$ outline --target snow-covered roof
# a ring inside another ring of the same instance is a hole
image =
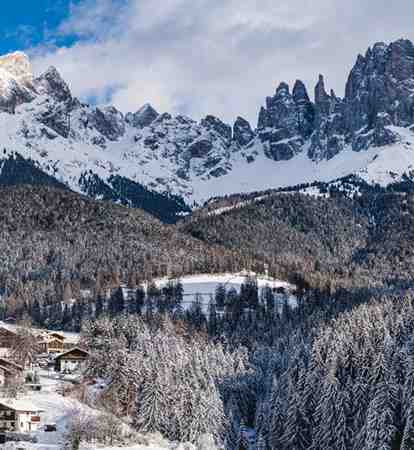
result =
[[[79,351],[85,354],[85,355],[89,355],[89,353],[85,350],[79,347],[74,347],[62,353],[58,354],[55,358],[55,360],[60,358],[71,353],[75,351]]]
[[[8,367],[5,366],[0,363],[0,371],[2,371],[6,372],[10,374],[14,374],[15,372]]]
[[[6,366],[10,366],[15,368],[16,369],[23,371],[24,369],[22,366],[9,359],[1,357],[0,358],[0,365]]]
[[[38,412],[42,412],[43,410],[37,406],[28,399],[0,399],[0,405],[13,410],[18,411]]]
[[[44,337],[49,336],[52,334],[57,334],[65,338],[66,341],[74,343],[79,340],[79,334],[71,332],[66,332],[49,330],[36,328],[30,328],[30,331],[34,333],[37,337]],[[9,331],[14,333],[20,328],[18,324],[13,324],[0,321],[0,328],[3,328]]]

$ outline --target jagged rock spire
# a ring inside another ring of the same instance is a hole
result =
[[[324,76],[320,73],[318,81],[315,87],[315,103],[316,109],[319,114],[328,114],[330,107],[330,99],[325,89]]]
[[[295,81],[294,87],[292,92],[293,98],[296,103],[306,103],[310,102],[309,96],[306,88],[304,84],[301,80],[299,80],[299,79]]]
[[[54,97],[57,101],[64,102],[72,101],[72,97],[70,89],[67,83],[63,79],[58,71],[54,66],[50,66],[42,75],[37,78],[34,83],[36,88],[36,92],[43,94],[48,94]]]
[[[242,147],[246,145],[251,142],[254,137],[254,133],[251,127],[249,122],[245,119],[239,116],[236,120],[233,126],[233,137],[236,142]]]
[[[314,127],[314,118],[315,120],[314,106],[310,100],[307,90],[304,84],[301,80],[296,80],[293,90],[293,98],[295,103],[297,107],[298,119],[298,130],[301,136],[305,139],[309,138],[313,131]]]
[[[211,129],[217,132],[219,135],[228,140],[231,140],[232,136],[232,130],[231,126],[225,123],[218,118],[212,115],[208,115],[203,119],[201,121],[201,125],[207,129]]]
[[[126,121],[136,128],[143,128],[148,126],[160,115],[150,103],[145,103],[139,110],[134,113],[127,113],[125,117]]]

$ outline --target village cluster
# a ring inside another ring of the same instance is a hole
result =
[[[35,392],[42,391],[44,379],[64,380],[66,377],[80,375],[89,354],[79,346],[77,335],[67,335],[63,333],[25,328],[7,324],[0,324],[0,444],[8,440],[13,440],[13,434],[22,435],[42,431],[55,431],[55,424],[45,424],[41,417],[45,412],[35,401]]]

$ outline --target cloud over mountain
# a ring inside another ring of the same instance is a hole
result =
[[[341,1],[319,0],[315,1],[297,0],[282,3],[265,0],[259,4],[254,0],[220,2],[216,0],[169,0],[161,2],[146,0],[86,0],[72,6],[69,16],[55,33],[73,37],[73,44],[65,47],[43,45],[32,50],[36,57],[34,62],[36,70],[40,71],[52,64],[57,66],[72,87],[75,94],[84,98],[93,97],[98,102],[109,102],[124,110],[132,110],[149,101],[161,111],[166,110],[200,117],[212,111],[231,121],[241,112],[252,120],[256,118],[258,109],[265,95],[282,80],[292,82],[300,76],[308,86],[313,86],[320,71],[325,74],[328,87],[333,87],[340,95],[344,85],[344,67],[351,67],[357,53],[376,40],[392,40],[404,36],[410,38],[414,37],[410,20],[414,12],[414,4],[406,0],[401,1],[394,12],[384,0],[377,1],[375,7],[353,0],[345,7]]]

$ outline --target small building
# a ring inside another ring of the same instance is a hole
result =
[[[5,367],[0,366],[0,387],[6,386],[12,383],[16,378],[16,373],[13,371]]]
[[[55,371],[60,372],[72,373],[81,370],[85,363],[89,355],[88,352],[78,347],[75,347],[65,352],[60,354],[55,357]]]
[[[18,337],[17,333],[3,326],[0,326],[0,348],[5,348],[9,349],[10,348],[15,344],[16,340]]]
[[[40,430],[39,429],[41,424],[41,414],[43,411],[28,400],[6,400],[0,399],[0,432],[7,432],[28,433]]]
[[[39,349],[42,354],[60,353],[63,352],[65,343],[65,338],[62,334],[55,332],[45,333],[39,337]]]
[[[6,387],[14,383],[19,384],[24,384],[24,369],[23,367],[8,359],[2,358],[0,356],[0,388]]]
[[[24,368],[21,366],[7,359],[0,358],[0,387],[6,386],[13,382],[22,383],[24,382]]]

